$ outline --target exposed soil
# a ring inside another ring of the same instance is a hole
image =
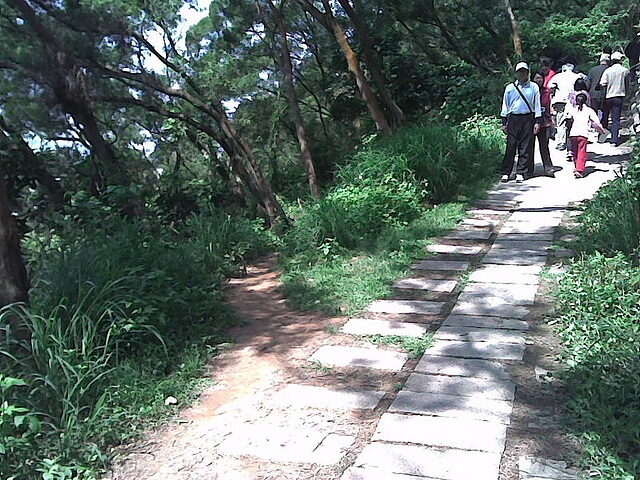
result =
[[[309,362],[309,357],[322,346],[343,344],[362,345],[362,339],[336,333],[346,321],[346,317],[328,317],[316,312],[302,312],[291,309],[280,294],[276,257],[267,257],[248,267],[246,277],[229,280],[225,297],[245,323],[229,332],[237,342],[210,362],[208,373],[215,385],[202,393],[198,403],[181,411],[173,422],[148,434],[145,440],[127,448],[108,477],[113,480],[161,479],[166,480],[257,480],[278,479],[285,480],[338,479],[370,440],[378,420],[391,403],[397,391],[418,362],[410,359],[400,373],[351,368],[330,369]],[[564,400],[566,396],[561,383],[544,371],[557,371],[558,340],[545,319],[551,308],[545,301],[546,293],[544,284],[528,319],[531,327],[525,359],[522,363],[507,362],[508,367],[516,385],[516,400],[501,466],[500,480],[518,480],[518,457],[523,455],[575,462],[577,448],[562,430]],[[229,436],[257,423],[278,427],[323,428],[330,424],[333,432],[356,438],[339,464],[324,467],[311,464],[264,461],[258,458],[247,444],[247,455],[225,455],[216,449]],[[298,411],[279,408],[272,404],[273,395],[286,385],[295,383],[339,388],[356,387],[387,392],[375,411],[345,412]],[[434,331],[441,321],[434,317],[431,327]],[[424,294],[415,293],[416,298],[425,298]],[[455,293],[448,302],[453,303]]]

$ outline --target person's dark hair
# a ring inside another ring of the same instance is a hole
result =
[[[541,57],[540,58],[540,66],[547,67],[551,67],[552,63],[552,59],[548,57],[544,56],[543,56]]]
[[[545,77],[544,72],[543,74],[540,70],[536,70],[531,77],[531,79],[534,79],[536,75],[540,75],[544,80]]]
[[[587,90],[588,90],[587,84],[585,80],[583,78],[579,78],[575,81],[574,86],[574,91]]]
[[[576,97],[576,103],[580,111],[582,110],[587,101],[587,97],[585,93],[579,93]]]
[[[611,46],[605,46],[604,48],[603,46],[602,52],[607,54],[611,55],[613,51]]]

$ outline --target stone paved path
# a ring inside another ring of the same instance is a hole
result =
[[[598,163],[595,173],[584,179],[573,180],[571,164],[563,164],[555,179],[536,177],[522,184],[511,182],[498,185],[460,227],[446,236],[443,243],[430,246],[428,250],[437,255],[413,265],[415,271],[447,271],[454,274],[471,271],[447,317],[435,334],[432,344],[380,420],[370,442],[340,480],[413,479],[473,480],[497,480],[516,388],[503,365],[523,360],[529,308],[534,304],[542,269],[547,263],[554,234],[571,204],[593,196],[602,183],[612,178],[616,164]],[[577,474],[558,462],[520,457],[520,479],[575,479]],[[442,292],[441,284],[428,279],[409,278],[396,281],[394,286],[399,289],[423,289]],[[589,147],[598,158],[605,159],[613,147],[595,144]],[[489,242],[488,249],[454,244],[462,239]],[[400,297],[386,304],[404,305]],[[360,318],[358,334],[366,331]],[[455,255],[461,259],[451,260],[448,256]]]
[[[304,379],[274,388],[275,366],[255,372],[257,386],[248,395],[231,398],[212,416],[182,425],[172,433],[172,444],[166,447],[170,461],[156,465],[151,462],[133,476],[113,474],[111,480],[142,478],[149,480],[251,480],[312,478],[327,480],[499,480],[518,386],[511,377],[512,367],[521,363],[530,342],[527,337],[543,268],[565,253],[550,249],[559,224],[569,215],[568,207],[594,195],[601,184],[613,177],[624,152],[606,145],[590,144],[593,172],[584,179],[574,180],[571,165],[558,157],[553,160],[564,169],[553,179],[541,175],[522,183],[498,184],[469,214],[458,228],[429,245],[423,259],[412,266],[411,276],[395,281],[393,298],[372,302],[361,317],[346,319],[320,348],[303,352],[298,359],[314,371],[325,372],[326,384],[305,386]],[[575,480],[577,473],[566,468],[566,464],[548,459],[519,456],[519,480]],[[433,334],[432,344],[417,361],[392,343],[386,346],[361,341],[364,337],[421,339]],[[264,466],[287,465],[287,474],[263,473]],[[353,372],[365,372],[357,388],[348,382]],[[137,456],[158,453],[144,450]],[[294,471],[299,467],[306,470],[304,475]]]

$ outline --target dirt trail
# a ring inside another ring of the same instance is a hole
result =
[[[297,424],[302,428],[320,426],[327,422],[341,422],[343,432],[359,439],[352,447],[355,453],[370,436],[379,415],[378,411],[365,414],[344,412],[330,415],[320,412],[312,414],[277,408],[271,404],[271,397],[285,385],[295,383],[310,385],[362,387],[390,390],[407,375],[387,372],[363,372],[356,369],[345,369],[338,372],[308,363],[308,359],[322,344],[336,344],[336,336],[328,332],[336,331],[347,319],[339,317],[327,317],[315,312],[301,312],[290,309],[278,291],[277,263],[275,257],[268,257],[248,267],[246,277],[229,280],[224,296],[244,321],[243,325],[232,329],[229,333],[236,341],[234,345],[213,359],[208,368],[208,376],[215,382],[214,386],[204,391],[196,404],[181,411],[175,421],[148,434],[146,439],[127,448],[107,478],[111,480],[183,480],[329,479],[338,478],[345,465],[327,467],[259,461],[247,444],[247,457],[222,454],[216,449],[227,437],[257,423],[265,423],[294,429]],[[339,343],[355,342],[345,336]]]

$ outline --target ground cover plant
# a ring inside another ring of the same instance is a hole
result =
[[[0,378],[0,429],[4,434],[0,447],[1,477],[19,480],[39,477],[55,479],[92,479],[106,465],[108,448],[136,437],[142,430],[143,423],[164,418],[175,410],[174,402],[164,402],[169,397],[175,397],[177,405],[189,403],[195,397],[206,360],[225,339],[224,332],[235,320],[223,303],[220,286],[225,277],[242,268],[241,264],[272,247],[262,223],[212,210],[188,218],[180,231],[151,231],[146,224],[117,221],[85,235],[56,236],[43,243],[32,236],[27,245],[31,268],[34,273],[30,307],[7,307],[1,312],[3,318],[17,314],[30,328],[32,336],[28,344],[12,338],[7,328],[0,352],[3,374]]]
[[[430,124],[403,129],[390,138],[383,138],[369,143],[338,171],[336,183],[323,199],[310,207],[290,206],[289,212],[294,224],[285,237],[282,255],[284,289],[288,298],[301,308],[321,309],[333,313],[353,314],[366,306],[371,300],[389,295],[392,281],[407,274],[408,265],[414,260],[425,256],[424,248],[430,239],[454,227],[462,219],[469,200],[479,197],[495,179],[495,174],[501,155],[503,138],[496,120],[482,117],[473,117],[459,126]]]
[[[638,233],[638,201],[640,194],[637,157],[630,165],[626,173],[602,188],[595,198],[588,203],[580,219],[578,247],[582,254],[561,278],[556,293],[559,314],[558,325],[565,346],[564,361],[567,366],[563,376],[571,392],[571,399],[568,404],[570,431],[582,440],[585,454],[585,468],[594,477],[609,480],[631,480],[640,476],[640,321],[640,271],[637,254],[640,237]]]

